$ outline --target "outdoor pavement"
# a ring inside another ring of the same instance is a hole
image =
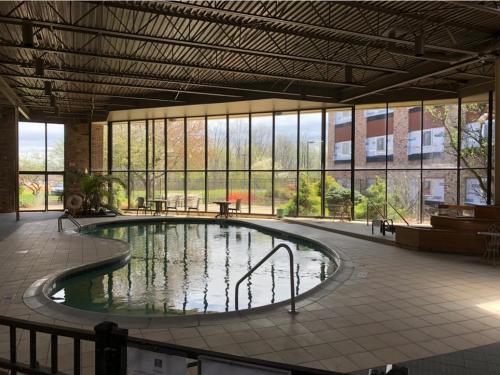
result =
[[[344,372],[352,372],[391,363],[405,362],[469,349],[500,342],[500,271],[476,258],[442,254],[415,252],[346,236],[302,225],[267,219],[241,219],[308,237],[336,250],[344,264],[338,278],[298,303],[298,315],[287,314],[285,307],[227,317],[214,315],[184,322],[153,322],[145,327],[130,328],[130,335],[246,356]],[[119,242],[70,233],[58,233],[56,219],[35,221],[29,220],[14,228],[0,243],[0,314],[35,321],[92,329],[91,325],[71,323],[35,312],[23,303],[22,294],[34,281],[64,268],[95,262],[127,251],[127,246]],[[60,371],[67,371],[72,361],[72,345],[59,345]],[[93,346],[86,342],[83,346],[84,373],[93,374]],[[49,336],[39,335],[38,358],[41,364],[47,363],[49,354]],[[8,330],[1,328],[0,333],[0,357],[8,357]],[[20,359],[27,360],[29,336],[25,331],[19,338]]]

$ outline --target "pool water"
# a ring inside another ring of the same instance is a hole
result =
[[[90,234],[101,237],[123,240],[129,243],[132,257],[128,263],[99,269],[71,276],[58,282],[51,297],[56,302],[79,309],[122,315],[170,315],[199,314],[234,310],[234,290],[236,282],[275,246],[281,243],[287,243],[293,251],[296,294],[305,292],[318,284],[335,271],[336,264],[330,256],[313,244],[296,239],[285,238],[280,234],[244,226],[206,222],[164,222],[122,223],[96,227]],[[239,286],[239,309],[256,307],[274,303],[290,298],[289,259],[285,249],[281,249]]]

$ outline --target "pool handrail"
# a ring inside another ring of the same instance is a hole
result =
[[[73,223],[77,228],[78,232],[80,232],[82,225],[67,211],[65,211],[63,215],[61,215],[58,219],[58,232],[60,232],[63,230],[62,219],[66,218],[67,219]]]
[[[247,278],[264,263],[268,259],[281,248],[285,248],[289,254],[290,266],[290,280],[291,302],[291,308],[290,313],[294,314],[296,313],[295,304],[295,285],[293,271],[294,260],[292,250],[287,244],[281,243],[273,248],[268,254],[253,267],[236,283],[235,290],[235,310],[238,311],[239,309],[239,298],[238,300],[239,292],[239,287],[242,282]]]

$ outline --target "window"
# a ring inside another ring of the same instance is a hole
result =
[[[381,138],[381,137],[376,139],[376,144],[377,152],[380,152],[385,150],[385,138]]]
[[[62,124],[19,122],[19,206],[21,211],[32,211],[63,210],[65,192],[64,185],[64,146],[64,134],[65,130]]]
[[[426,131],[424,132],[423,133],[423,145],[424,147],[428,146],[432,146],[432,131]]]

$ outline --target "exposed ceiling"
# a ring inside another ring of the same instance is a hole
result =
[[[350,104],[382,101],[453,97],[468,87],[486,86],[494,81],[493,61],[500,52],[500,2],[409,1],[321,2],[210,1],[166,2],[18,2],[0,2],[0,74],[34,116],[86,121],[106,119],[110,110],[273,98]],[[25,30],[33,30],[33,44],[23,38],[23,24]],[[34,68],[42,61],[44,65],[43,75]],[[50,86],[53,98],[48,95],[46,86]]]

